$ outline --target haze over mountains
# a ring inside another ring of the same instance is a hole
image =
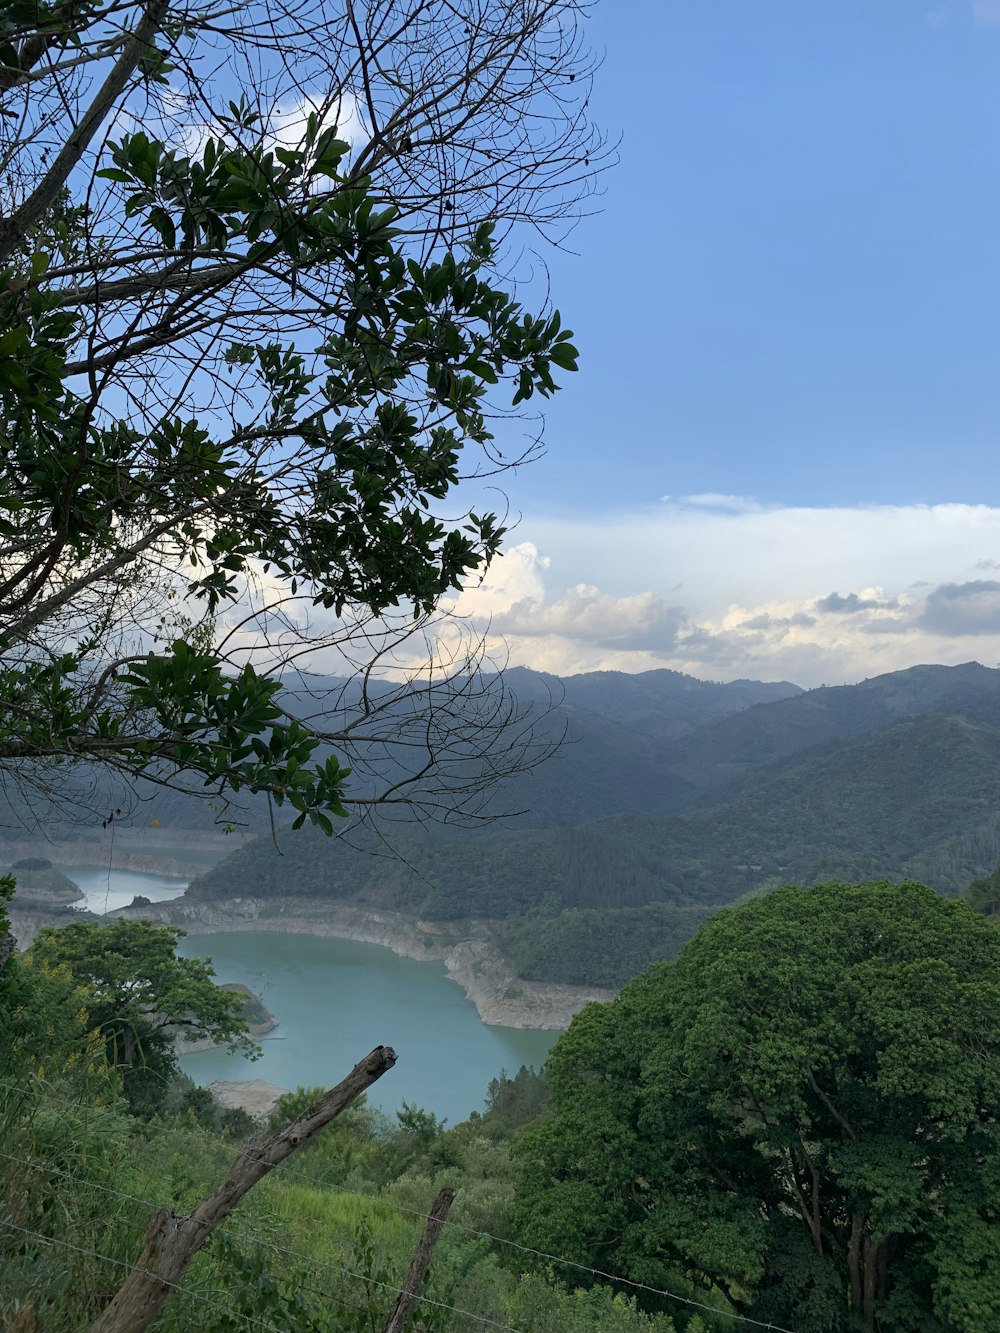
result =
[[[778,882],[916,877],[945,893],[960,891],[1000,859],[1000,672],[970,662],[959,667],[921,666],[845,686],[803,691],[791,684],[712,684],[663,670],[632,676],[600,672],[559,681],[514,670],[508,681],[518,693],[563,691],[546,725],[567,727],[567,742],[550,762],[516,780],[504,794],[504,805],[525,811],[516,820],[468,832],[396,825],[388,838],[395,856],[368,834],[330,841],[309,831],[281,838],[280,853],[267,837],[239,851],[191,886],[191,897],[303,895],[381,905],[439,921],[472,916],[494,920],[504,945],[524,976],[616,985],[655,957],[669,956],[710,911]]]
[[[944,893],[959,892],[1000,861],[1000,671],[969,663],[957,667],[919,666],[850,685],[804,691],[792,683],[705,682],[666,669],[635,675],[601,672],[560,679],[513,668],[504,680],[523,708],[534,709],[537,738],[564,742],[547,762],[516,776],[493,799],[491,809],[518,814],[470,830],[403,819],[373,831],[352,826],[332,841],[313,829],[291,832],[280,809],[276,844],[264,800],[247,800],[242,817],[254,840],[228,844],[234,851],[187,891],[190,899],[303,897],[371,905],[441,924],[484,919],[522,975],[539,979],[618,986],[653,959],[671,956],[710,912],[779,883],[916,877]],[[57,862],[78,859],[80,841],[108,842],[100,812],[128,802],[99,786],[96,772],[82,765],[66,773],[41,821],[52,845],[31,847]],[[211,826],[221,811],[191,796],[144,785],[130,823],[167,847]],[[22,846],[40,811],[10,789],[0,841]],[[343,690],[343,682],[313,680],[307,708],[323,688]],[[74,786],[83,804],[67,817],[64,802]],[[62,838],[75,841],[74,854],[58,855]],[[289,707],[305,709],[304,696],[288,693]]]

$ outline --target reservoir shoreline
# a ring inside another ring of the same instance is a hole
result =
[[[615,997],[615,991],[525,980],[517,976],[488,936],[492,922],[472,921],[460,931],[449,923],[419,921],[388,911],[355,906],[331,906],[318,916],[314,899],[291,896],[262,900],[246,898],[201,902],[180,897],[140,907],[118,908],[112,915],[182,926],[193,934],[234,933],[287,933],[348,940],[386,947],[399,956],[419,961],[443,961],[447,977],[461,987],[475,1006],[484,1025],[519,1029],[566,1029],[574,1015],[590,1002],[608,1002]]]
[[[107,915],[150,920],[182,926],[192,934],[274,932],[349,940],[386,947],[400,957],[444,963],[447,977],[463,989],[486,1025],[519,1029],[563,1030],[587,1003],[612,1001],[616,991],[526,980],[518,976],[493,942],[497,922],[477,919],[459,923],[418,920],[390,910],[327,902],[319,912],[316,899],[289,895],[259,900],[251,897],[204,901],[185,897],[185,886],[203,867],[181,859],[176,853],[216,851],[219,839],[191,833],[183,852],[177,845],[175,830],[157,837],[121,829],[116,843],[87,839],[48,842],[37,838],[6,841],[0,848],[0,857],[10,863],[28,856],[43,856],[70,875],[87,867],[103,872],[110,860],[113,874],[120,872],[177,879],[177,897],[160,898],[143,907],[115,906]],[[21,949],[27,948],[42,926],[65,924],[77,915],[53,903],[50,911],[27,895],[14,899],[11,914]],[[75,900],[81,902],[87,896],[81,891]]]
[[[119,918],[157,921],[183,928],[180,956],[212,957],[220,982],[242,986],[262,999],[278,1025],[263,1036],[260,1068],[241,1055],[201,1042],[181,1053],[182,1069],[198,1083],[262,1116],[282,1089],[331,1081],[356,1061],[359,1050],[385,1041],[387,1031],[407,1057],[385,1088],[375,1091],[373,1104],[389,1115],[406,1100],[454,1121],[466,1118],[497,1070],[542,1066],[554,1039],[586,1002],[613,998],[610,991],[528,982],[518,978],[495,944],[496,921],[429,922],[368,905],[320,902],[315,897],[243,898],[203,901],[183,895],[192,868],[183,879],[77,863],[53,870],[61,884],[60,902],[37,911],[13,906],[14,932],[24,949],[41,926]]]
[[[57,867],[84,866],[168,877],[186,881],[205,870],[203,865],[173,854],[177,847],[127,837],[129,831],[119,831],[117,841],[83,838],[71,840],[49,841],[38,838],[16,840],[4,839],[0,844],[0,863],[9,866],[26,858],[44,858]],[[191,835],[189,850],[196,854],[217,850],[218,844],[201,835]]]

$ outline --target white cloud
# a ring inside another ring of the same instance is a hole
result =
[[[466,587],[453,607],[458,615],[481,618],[499,615],[510,611],[513,606],[526,602],[542,602],[545,596],[545,576],[550,566],[549,557],[542,556],[534,542],[524,541],[506,549],[503,556],[494,561],[484,579]]]
[[[1000,508],[960,504],[822,509],[705,504],[670,501],[655,510],[581,521],[528,516],[520,526],[525,539],[496,561],[484,582],[458,599],[458,609],[509,643],[511,661],[561,673],[600,669],[640,670],[665,666],[708,678],[787,678],[806,685],[854,680],[924,661],[955,663],[976,656],[991,663],[1000,661],[1000,584],[981,576],[1000,556]]]
[[[696,507],[735,512],[759,512],[763,507],[755,498],[733,494],[714,492],[702,492],[681,497],[678,503]],[[665,503],[671,500],[671,496],[665,496],[661,498]]]
[[[269,145],[295,148],[301,144],[305,135],[309,116],[314,113],[321,129],[335,127],[337,136],[353,146],[362,138],[365,133],[357,101],[352,98],[342,97],[336,100],[316,98],[306,95],[290,101],[278,103],[269,117],[267,140]]]
[[[558,600],[547,604],[541,598],[528,598],[516,603],[507,611],[493,617],[493,629],[502,634],[531,637],[556,635],[593,644],[605,648],[639,650],[670,651],[675,645],[685,617],[681,608],[667,605],[659,594],[650,591],[616,598],[589,584],[577,584],[566,591]]]
[[[365,136],[365,128],[357,100],[349,95],[334,96],[306,93],[294,98],[279,101],[268,110],[262,110],[262,121],[248,139],[261,143],[269,150],[279,147],[294,149],[300,147],[305,136],[310,115],[315,115],[320,129],[335,128],[338,136],[353,147]],[[182,145],[186,154],[200,157],[209,138],[229,139],[230,133],[224,125],[198,116],[185,115],[186,105],[177,90],[169,89],[164,95],[165,106],[170,114],[170,139]]]

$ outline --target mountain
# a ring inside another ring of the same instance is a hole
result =
[[[517,818],[471,830],[423,826],[409,818],[372,829],[349,827],[334,841],[307,830],[294,835],[279,823],[275,846],[266,810],[251,803],[246,817],[263,835],[191,885],[191,898],[302,896],[369,904],[446,922],[474,916],[495,922],[507,950],[525,976],[607,984],[625,979],[652,958],[667,956],[713,910],[779,882],[811,883],[827,879],[920,878],[943,892],[958,892],[1000,860],[1000,671],[969,663],[956,667],[920,666],[846,686],[803,691],[787,683],[710,683],[665,670],[629,675],[602,671],[563,679],[514,669],[504,679],[541,743],[563,742],[548,762],[511,780],[494,799],[493,810],[521,811]],[[161,833],[208,826],[217,813],[190,796],[145,786],[136,823],[158,819]],[[350,682],[316,680],[288,685],[287,705],[298,713],[321,713],[333,700],[354,708]],[[70,837],[86,836],[85,816],[64,821]],[[70,786],[65,777],[53,797],[56,816]],[[98,787],[99,810],[113,807],[114,793]],[[84,791],[95,775],[81,766],[74,779]]]
[[[734,784],[753,771],[827,743],[852,739],[872,733],[896,721],[931,714],[959,712],[969,716],[997,717],[1000,706],[1000,672],[973,662],[953,667],[923,665],[868,679],[856,685],[819,688],[800,692],[764,706],[751,707],[685,739],[672,756],[672,771],[700,791]]]
[[[502,676],[502,689],[522,719],[511,735],[531,730],[537,751],[550,747],[554,752],[546,764],[509,779],[492,797],[486,810],[529,827],[567,826],[607,813],[669,814],[688,808],[699,796],[698,788],[672,767],[673,746],[677,741],[760,703],[784,699],[802,693],[794,684],[753,682],[711,683],[665,669],[631,675],[605,672],[562,678],[515,667]],[[0,841],[22,841],[41,825],[56,840],[97,835],[110,812],[121,809],[116,824],[149,829],[153,820],[161,831],[182,829],[207,832],[216,824],[231,821],[253,830],[271,827],[266,798],[240,793],[229,803],[198,796],[199,783],[192,781],[191,793],[142,780],[128,782],[88,764],[61,767],[54,783],[51,771],[39,767],[21,781],[5,776],[0,813]],[[287,677],[281,701],[291,714],[335,731],[362,712],[359,681],[298,675]],[[369,757],[383,791],[400,779],[404,771],[390,752],[376,742]],[[364,685],[377,706],[396,692],[389,684],[375,680]],[[394,715],[404,727],[413,713],[412,700],[401,699],[388,714],[389,731]],[[474,688],[487,691],[500,684],[498,677],[484,677]],[[280,808],[274,812],[279,822],[288,822],[292,815]],[[441,690],[438,703],[448,709],[447,691]],[[364,780],[358,772],[353,780],[364,795]]]
[[[699,798],[699,789],[676,766],[675,753],[678,743],[759,704],[796,697],[803,691],[789,682],[707,682],[667,669],[639,673],[597,672],[562,678],[515,668],[505,674],[505,684],[522,705],[530,702],[538,711],[536,727],[539,737],[549,737],[559,748],[542,766],[507,781],[491,805],[497,811],[516,812],[516,825],[536,828],[566,826],[611,813],[666,815],[686,809]]]
[[[540,798],[526,821],[445,836],[423,826],[395,826],[380,837],[363,830],[331,842],[309,833],[283,839],[281,852],[264,840],[236,853],[190,887],[191,898],[300,895],[365,903],[444,921],[472,916],[494,920],[505,948],[525,977],[616,985],[655,957],[669,956],[709,912],[776,883],[916,877],[944,892],[957,892],[1000,860],[1000,672],[969,663],[959,667],[918,667],[848,686],[802,692],[790,687],[706,687],[666,672],[627,678],[604,672],[563,681],[562,715],[581,738],[523,782],[537,782]],[[618,811],[627,800],[633,811],[598,815],[594,807]]]

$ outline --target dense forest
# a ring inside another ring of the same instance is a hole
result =
[[[1000,1203],[1000,1142],[990,1108],[1000,1093],[1000,936],[991,921],[914,883],[782,889],[716,915],[681,950],[676,963],[651,967],[612,1004],[588,1006],[554,1048],[546,1071],[500,1072],[485,1091],[484,1110],[455,1127],[406,1102],[390,1118],[358,1101],[257,1184],[176,1279],[163,1287],[157,1330],[383,1333],[432,1204],[445,1186],[457,1195],[406,1326],[413,1333],[473,1333],[498,1326],[516,1333],[706,1333],[731,1327],[734,1314],[797,1333],[979,1333],[1000,1319],[994,1214]],[[44,932],[28,955],[9,954],[0,973],[0,1131],[0,1325],[14,1333],[73,1333],[97,1318],[135,1263],[150,1217],[166,1206],[181,1221],[241,1160],[303,1117],[322,1091],[301,1089],[280,1099],[264,1123],[220,1106],[178,1072],[170,1039],[178,1024],[244,1044],[241,998],[216,987],[200,960],[175,958],[172,928],[125,921]]]
[[[331,842],[307,830],[297,838],[260,836],[191,884],[187,897],[197,901],[251,896],[265,900],[289,895],[368,904],[447,923],[471,917],[498,922],[498,939],[523,977],[619,986],[650,962],[673,954],[711,910],[784,882],[915,877],[945,893],[958,892],[1000,859],[1000,672],[969,663],[960,667],[918,667],[848,686],[802,692],[779,686],[758,703],[750,683],[718,687],[662,671],[630,679],[606,673],[569,679],[549,722],[569,728],[569,738],[555,758],[512,788],[526,802],[532,782],[541,797],[528,816],[466,832],[395,823],[375,833],[361,828]],[[607,812],[648,807],[656,799],[665,809],[656,816]]]

